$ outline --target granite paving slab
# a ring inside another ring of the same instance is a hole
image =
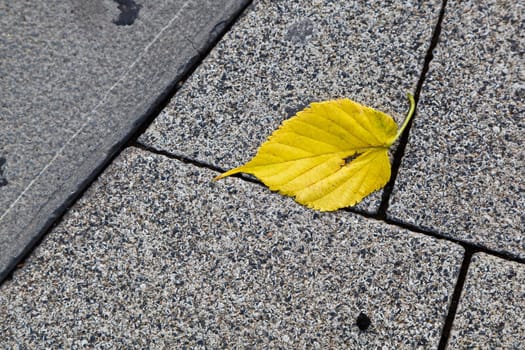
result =
[[[525,349],[525,265],[520,263],[505,260],[485,254],[480,253],[473,256],[454,322],[449,343],[448,349]]]
[[[215,48],[140,139],[145,145],[226,169],[241,165],[255,155],[256,149],[282,121],[314,101],[347,97],[388,113],[401,123],[408,108],[406,92],[414,92],[423,66],[425,54],[430,44],[433,29],[439,14],[441,2],[436,0],[422,2],[368,1],[364,2],[344,1],[268,1],[257,1]],[[376,213],[381,199],[379,192],[364,201],[358,209]]]
[[[260,348],[369,349],[373,348],[422,349],[436,348],[463,257],[463,250],[460,246],[346,212],[319,213],[294,204],[293,200],[267,191],[261,186],[236,178],[212,183],[216,172],[135,148],[127,148],[106,170],[20,268],[0,288],[0,330],[4,347],[89,348]]]
[[[38,237],[55,219],[93,173],[107,161],[119,146],[144,119],[150,111],[192,64],[206,45],[217,36],[220,30],[247,1],[243,0],[213,1],[172,0],[168,1],[76,1],[53,1],[40,2],[26,1],[5,1],[0,4],[0,95],[0,259],[0,280]]]
[[[525,254],[525,147],[525,76],[523,50],[525,44],[524,7],[523,2],[503,1],[463,1],[449,3],[445,13],[441,35],[421,95],[418,111],[391,199],[388,216],[439,232],[450,237],[523,258]]]

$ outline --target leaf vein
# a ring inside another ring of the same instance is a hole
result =
[[[377,137],[374,132],[369,129],[362,123],[357,118],[353,117],[347,112],[343,109],[338,106],[333,107],[338,109],[343,113],[354,121],[367,132],[370,136],[374,138],[378,144],[382,143]],[[343,128],[346,130],[355,137],[362,141],[364,141],[356,136],[360,134],[357,130],[352,129],[352,133],[349,129]],[[364,142],[371,144],[365,140]]]

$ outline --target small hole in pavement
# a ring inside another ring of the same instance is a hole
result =
[[[356,322],[357,327],[358,326],[361,331],[364,331],[368,329],[371,324],[371,320],[370,319],[367,315],[362,312],[358,315]]]

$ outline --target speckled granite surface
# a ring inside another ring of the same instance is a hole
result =
[[[481,253],[473,255],[467,278],[454,323],[448,348],[453,349],[525,349],[525,324],[524,320],[525,310],[525,264],[505,260]]]
[[[259,146],[283,120],[314,101],[347,97],[388,113],[401,123],[408,108],[405,93],[415,89],[442,1],[436,0],[406,4],[399,2],[369,1],[364,2],[328,1],[296,1],[254,1],[254,8],[247,12],[194,73],[168,106],[139,140],[144,144],[226,169],[237,166],[249,160]],[[377,210],[381,196],[377,193],[365,200],[358,208],[372,212]]]
[[[430,66],[429,75],[422,91],[421,100],[391,201],[389,216],[438,231],[451,237],[525,258],[525,152],[523,147],[525,140],[525,69],[523,55],[525,23],[523,2],[501,1],[464,1],[449,3],[445,15],[440,41]]]
[[[127,150],[114,162],[19,270],[0,287],[0,328],[2,346],[9,348],[80,348],[153,347],[202,349],[207,348],[347,348],[351,349],[392,348],[429,349],[437,345],[463,254],[461,247],[345,212],[320,214],[297,205],[290,199],[269,193],[260,186],[234,178],[215,183],[210,180],[217,173],[132,148]],[[367,329],[364,314],[371,320]]]

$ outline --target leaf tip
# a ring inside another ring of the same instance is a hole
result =
[[[244,166],[242,166],[240,167],[234,168],[220,174],[213,178],[213,181],[217,181],[224,178],[244,171]]]
[[[225,177],[225,176],[222,175],[224,174],[221,174],[216,176],[211,180],[214,182],[215,182]]]

